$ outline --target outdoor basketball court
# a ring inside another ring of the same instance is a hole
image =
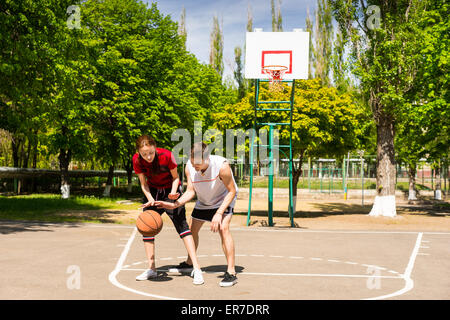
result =
[[[160,274],[157,279],[137,282],[134,278],[147,267],[146,259],[141,237],[133,225],[57,223],[4,221],[0,225],[1,261],[2,265],[0,299],[128,299],[257,300],[342,299],[450,299],[450,232],[304,230],[297,228],[276,228],[232,226],[236,249],[236,269],[238,273],[238,284],[229,288],[222,288],[218,285],[226,266],[218,234],[212,234],[206,225],[201,231],[198,255],[205,279],[205,285],[193,286],[191,278],[187,275],[166,272],[169,267],[176,265],[184,259],[186,252],[172,225],[166,224],[156,240],[156,265]]]

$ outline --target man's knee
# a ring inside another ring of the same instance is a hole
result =
[[[231,236],[229,224],[222,224],[219,231],[222,237],[229,237]]]

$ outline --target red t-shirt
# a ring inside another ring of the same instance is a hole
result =
[[[172,188],[173,177],[169,171],[177,167],[177,164],[174,156],[171,151],[161,148],[156,148],[156,157],[158,158],[159,166],[159,174],[154,167],[155,163],[155,159],[150,163],[143,159],[138,153],[134,154],[132,159],[133,165],[134,170],[136,174],[142,173],[146,176],[147,180],[147,184],[152,188]]]

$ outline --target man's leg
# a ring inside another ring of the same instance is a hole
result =
[[[193,218],[191,218],[191,223],[190,228],[192,235],[193,240],[195,245],[195,251],[197,250],[199,243],[199,232],[204,223],[204,221]],[[191,255],[188,251],[188,257],[186,261],[186,263],[192,265],[193,263],[191,257]]]
[[[188,257],[187,261],[188,264],[193,265],[194,269],[200,269],[200,266],[196,255],[196,251],[197,247],[192,235],[189,235],[182,238],[183,241],[185,246],[188,253]]]
[[[222,245],[223,250],[226,257],[227,263],[227,272],[233,275],[235,274],[235,252],[234,241],[231,234],[230,229],[230,222],[233,214],[228,214],[223,217],[220,228],[219,233],[221,237]]]

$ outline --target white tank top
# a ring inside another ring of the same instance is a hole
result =
[[[196,171],[189,159],[187,166],[197,197],[197,201],[194,208],[203,210],[219,208],[223,202],[224,199],[229,192],[220,178],[219,175],[220,170],[223,164],[226,160],[226,158],[215,155],[209,155],[209,163],[208,167],[204,173],[200,171]],[[234,208],[237,196],[238,188],[234,179],[233,173],[231,172],[232,177],[236,190],[236,196],[228,207]]]

